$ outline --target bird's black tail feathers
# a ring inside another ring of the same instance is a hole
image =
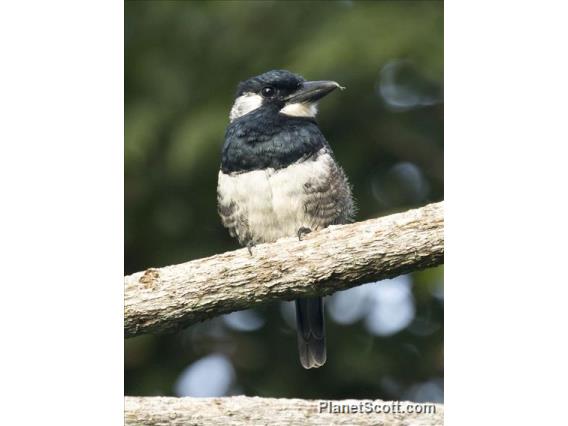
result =
[[[321,367],[326,361],[325,329],[324,318],[324,311],[322,298],[319,297],[315,298],[307,298],[295,300],[299,356],[302,366],[307,369]]]

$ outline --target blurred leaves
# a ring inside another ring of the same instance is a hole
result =
[[[125,273],[194,259],[237,248],[216,215],[216,183],[221,147],[237,82],[274,68],[285,68],[311,79],[334,79],[348,88],[323,100],[317,120],[352,182],[359,209],[358,221],[443,199],[443,2],[433,1],[336,1],[332,2],[234,1],[126,1],[125,14]],[[413,320],[393,335],[374,336],[364,324],[373,306],[371,293],[358,297],[355,288],[338,297],[349,321],[342,321],[342,314],[328,315],[328,362],[323,369],[308,372],[298,367],[295,331],[285,316],[288,305],[273,304],[227,320],[219,318],[189,328],[173,336],[143,336],[126,340],[125,361],[126,395],[174,394],[182,372],[199,359],[230,359],[234,373],[228,393],[284,397],[375,398],[439,398],[443,368],[443,267],[409,275]]]

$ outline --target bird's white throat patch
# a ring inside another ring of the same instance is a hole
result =
[[[229,116],[231,122],[259,108],[263,102],[263,98],[258,94],[247,92],[237,98],[234,103]],[[317,113],[317,103],[292,103],[284,106],[280,111],[281,114],[294,117],[315,117]]]
[[[317,103],[292,103],[294,104],[289,104],[280,110],[280,113],[290,116],[299,117],[315,117],[317,113]]]
[[[236,99],[230,112],[230,118],[229,116],[231,122],[240,117],[258,108],[262,105],[262,98],[260,95],[253,93],[245,93]]]

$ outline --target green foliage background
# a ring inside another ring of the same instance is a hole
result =
[[[237,82],[271,69],[284,68],[315,80],[334,79],[348,88],[321,101],[318,122],[352,182],[359,209],[357,220],[376,217],[443,199],[443,7],[442,1],[126,1],[125,12],[125,273],[181,262],[238,248],[220,224],[216,211],[216,183],[221,147]],[[329,398],[440,399],[427,389],[440,388],[443,375],[443,274],[442,267],[410,275],[415,311],[414,320],[402,330],[389,336],[372,335],[361,320],[347,325],[328,319],[328,362],[322,369],[305,371],[298,364],[294,329],[285,321],[278,303],[255,310],[264,326],[247,332],[229,327],[221,317],[168,336],[143,336],[125,341],[125,391],[127,395],[175,395],[175,382],[186,367],[211,353],[224,354],[235,369],[229,393],[282,397]]]

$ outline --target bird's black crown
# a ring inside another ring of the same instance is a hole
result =
[[[249,79],[239,84],[237,89],[236,98],[246,93],[257,93],[262,94],[262,89],[269,88],[283,92],[290,93],[297,89],[302,83],[306,81],[302,76],[286,70],[272,70]]]

